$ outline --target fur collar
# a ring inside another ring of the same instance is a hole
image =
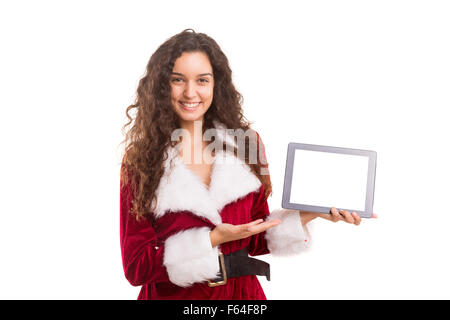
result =
[[[164,164],[165,168],[165,172],[156,191],[157,201],[157,205],[154,213],[157,219],[169,211],[189,211],[198,216],[206,218],[216,225],[222,223],[220,212],[226,205],[239,199],[259,189],[261,183],[257,177],[252,173],[248,165],[233,154],[222,151],[216,152],[213,165],[210,185],[208,189],[198,176],[185,166],[179,154],[179,145],[169,148],[168,153],[168,157]],[[214,124],[217,131],[216,139],[220,141],[225,141],[231,145],[236,145],[232,136],[227,133],[225,127],[216,121]]]

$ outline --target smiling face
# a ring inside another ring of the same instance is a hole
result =
[[[171,100],[175,111],[179,118],[181,126],[187,125],[196,120],[203,120],[203,117],[211,105],[213,98],[214,81],[213,70],[208,57],[204,52],[184,52],[180,57],[176,59],[172,72],[170,81],[171,89]]]

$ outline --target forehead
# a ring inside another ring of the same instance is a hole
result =
[[[177,73],[181,73],[184,75],[195,75],[207,73],[212,73],[213,70],[208,57],[205,53],[201,52],[184,52],[181,56],[176,59],[174,65],[172,72]]]

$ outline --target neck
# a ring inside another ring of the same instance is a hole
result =
[[[202,163],[202,152],[204,147],[206,143],[203,139],[203,135],[202,131],[203,125],[203,120],[187,121],[181,121],[179,126],[183,129],[187,131],[188,135],[187,139],[183,139],[184,143],[183,142],[181,154],[185,157],[185,161],[190,161],[196,163]]]
[[[180,121],[180,127],[188,131],[191,137],[191,141],[200,140],[202,140],[203,119],[199,120],[189,121]]]

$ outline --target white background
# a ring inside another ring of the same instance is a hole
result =
[[[280,208],[287,143],[295,142],[374,150],[378,153],[374,210],[380,219],[366,219],[359,227],[315,219],[309,227],[314,241],[311,250],[295,257],[285,258],[264,257],[272,266],[272,282],[260,278],[268,299],[448,299],[450,282],[448,250],[450,217],[447,200],[449,193],[448,109],[450,105],[450,5],[445,1],[279,1],[191,1],[173,1],[1,1],[0,8],[1,57],[0,68],[1,142],[0,299],[136,299],[139,289],[130,285],[123,275],[119,242],[119,169],[126,107],[133,102],[138,82],[151,55],[162,42],[187,27],[208,34],[217,41],[229,59],[237,89],[244,95],[244,112],[266,144],[274,190],[270,203],[271,209]],[[340,181],[329,181],[338,189]]]

